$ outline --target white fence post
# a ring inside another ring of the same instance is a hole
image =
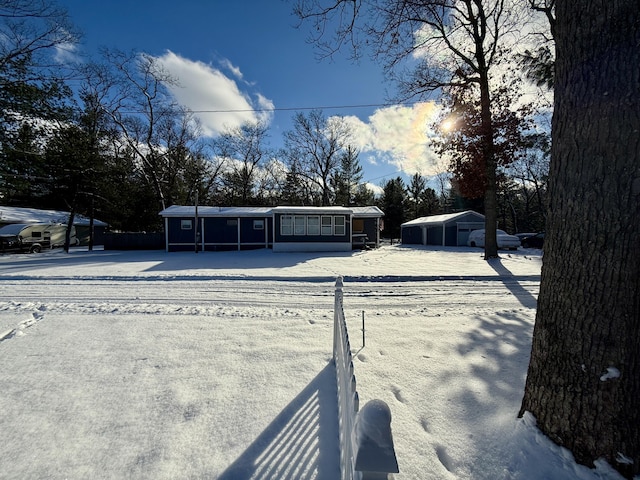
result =
[[[343,306],[343,278],[338,276],[335,286],[334,313],[333,358],[335,364],[338,395],[340,466],[342,480],[370,480],[387,478],[389,472],[399,472],[390,428],[391,414],[388,405],[380,399],[368,402],[363,411],[359,412],[359,401],[352,357]]]

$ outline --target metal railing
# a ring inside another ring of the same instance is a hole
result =
[[[343,305],[343,279],[339,276],[335,283],[333,357],[336,369],[338,398],[340,465],[342,480],[368,480],[388,478],[388,473],[398,473],[398,467],[390,428],[391,417],[390,408],[381,400],[371,400],[359,412],[359,396],[357,390],[352,356]]]

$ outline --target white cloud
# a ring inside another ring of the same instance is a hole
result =
[[[63,43],[55,45],[54,60],[58,63],[64,65],[75,63],[80,61],[80,58],[77,44],[71,43]]]
[[[226,59],[222,59],[220,63],[222,67],[230,71],[236,78],[240,80],[244,80],[244,77],[239,67],[236,66],[232,64],[230,60]]]
[[[434,175],[441,171],[441,159],[430,146],[431,126],[438,112],[438,108],[434,102],[424,102],[409,106],[394,106],[378,109],[365,122],[354,116],[345,117],[353,133],[353,141],[355,146],[360,149],[366,161],[372,164],[378,164],[385,163],[390,164],[409,175],[417,173],[426,176]]]
[[[256,110],[268,108],[273,108],[273,102],[262,95],[257,94],[257,106],[254,105],[249,94],[241,90],[236,82],[214,67],[199,61],[193,61],[180,56],[168,50],[164,55],[156,58],[167,72],[177,79],[177,85],[168,85],[169,89],[179,103],[193,111],[201,123],[203,134],[210,137],[216,136],[228,128],[235,128],[246,122],[255,122],[259,120],[269,121],[270,115]],[[235,76],[241,78],[242,74],[239,69],[227,61],[225,66],[232,69]]]

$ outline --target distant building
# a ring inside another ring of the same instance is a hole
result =
[[[160,212],[165,222],[166,251],[185,251],[197,249],[202,251],[235,250],[270,248],[279,252],[306,251],[348,251],[354,248],[374,248],[380,246],[380,234],[383,212],[375,206],[361,207],[303,207],[289,206],[267,207],[240,207],[182,206],[174,205]]]
[[[469,233],[473,230],[480,229],[485,227],[485,216],[476,212],[470,210],[457,213],[422,217],[406,222],[401,225],[401,240],[403,244],[437,245],[444,246],[466,246]]]

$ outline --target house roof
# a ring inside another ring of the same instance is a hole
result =
[[[349,207],[353,212],[355,216],[360,217],[380,217],[384,216],[384,212],[376,206],[364,206],[362,207]]]
[[[202,206],[198,206],[198,217],[243,217],[266,216],[271,215],[272,207],[224,207]],[[189,206],[173,205],[161,211],[159,214],[164,217],[191,217],[195,216],[195,206]]]
[[[273,208],[271,212],[276,213],[306,214],[332,214],[336,213],[341,214],[349,214],[353,213],[353,209],[349,208],[337,206],[333,207],[324,207],[302,206],[279,206]]]
[[[455,213],[429,216],[417,218],[408,222],[403,223],[401,227],[405,226],[428,225],[440,225],[455,221],[459,221],[466,216],[471,215],[476,217],[479,221],[483,221],[485,217],[483,215],[471,210]]]
[[[43,210],[31,208],[15,207],[0,206],[0,223],[5,224],[27,224],[42,223],[55,224],[59,223],[66,224],[69,218],[69,212],[65,211],[49,210]],[[89,226],[91,220],[84,216],[76,214],[73,222],[75,226]],[[94,218],[94,226],[107,226],[108,224]]]
[[[377,206],[353,207],[323,207],[301,206],[256,207],[224,207],[198,206],[198,217],[244,217],[269,216],[275,213],[306,214],[352,214],[357,217],[370,217],[374,218],[383,216],[383,212]],[[195,206],[187,206],[173,205],[163,210],[158,214],[164,217],[191,217],[195,216]]]

